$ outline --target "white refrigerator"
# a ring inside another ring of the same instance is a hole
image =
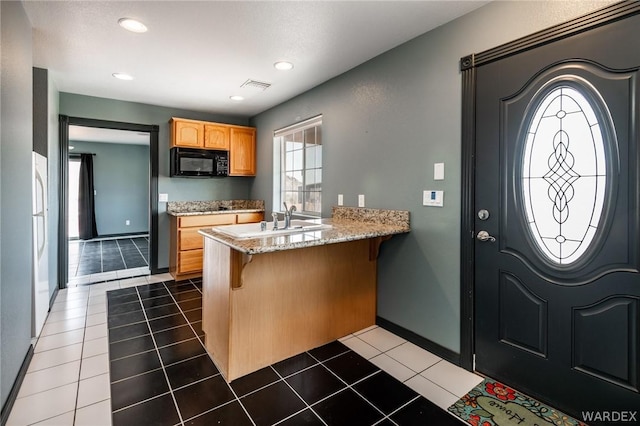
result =
[[[40,335],[46,318],[49,307],[48,257],[48,237],[47,232],[48,228],[47,185],[47,158],[33,151],[32,155],[33,161],[33,174],[32,192],[33,206],[32,218],[33,236],[33,267],[32,282],[33,286],[32,317],[32,336],[36,337]]]

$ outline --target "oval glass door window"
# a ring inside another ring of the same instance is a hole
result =
[[[596,235],[603,212],[607,179],[603,125],[611,127],[610,122],[602,123],[603,117],[599,117],[594,111],[607,111],[606,106],[594,107],[578,86],[559,86],[532,100],[535,110],[527,130],[522,165],[522,194],[529,231],[544,257],[556,264],[567,265],[579,260],[590,246]],[[600,96],[589,97],[600,100]]]

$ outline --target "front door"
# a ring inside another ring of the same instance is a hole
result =
[[[544,401],[580,419],[585,411],[640,411],[640,156],[638,148],[640,107],[640,37],[640,15],[636,15],[477,67],[475,207],[475,340],[476,370]]]

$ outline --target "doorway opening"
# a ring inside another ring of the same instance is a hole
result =
[[[59,287],[83,285],[157,273],[158,244],[156,240],[157,226],[158,126],[153,126],[69,117],[60,115],[61,196],[59,230]]]

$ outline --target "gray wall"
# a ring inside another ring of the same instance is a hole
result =
[[[149,233],[149,146],[108,143],[98,143],[73,141],[69,144],[75,147],[72,153],[94,153],[93,162],[94,169],[95,209],[97,229],[100,236],[133,233]],[[129,227],[125,223],[126,219],[130,221]]]
[[[32,37],[31,26],[20,2],[4,2],[0,3],[1,35],[2,44],[1,55],[1,78],[0,111],[1,123],[0,164],[0,258],[0,402],[4,405],[30,344],[31,333],[32,255],[31,202],[32,182],[32,83]]]
[[[169,150],[170,128],[168,123],[171,117],[178,117],[242,125],[248,125],[248,119],[218,114],[210,114],[136,103],[65,93],[60,93],[60,114],[76,117],[88,118],[151,125],[159,125],[159,172],[158,187],[159,193],[168,193],[170,201],[230,199],[248,199],[250,183],[254,178],[240,177],[232,177],[221,179],[190,179],[169,177]],[[158,268],[169,268],[169,218],[166,212],[166,203],[158,203],[159,219],[159,233],[158,237],[159,249]]]
[[[461,83],[458,59],[471,53],[482,51],[602,7],[605,2],[579,2],[493,2],[453,22],[438,28],[390,51],[281,105],[252,118],[251,123],[258,128],[258,175],[251,189],[251,198],[265,198],[267,212],[272,208],[272,136],[274,130],[318,114],[323,113],[323,216],[328,216],[340,193],[345,195],[345,205],[357,206],[357,194],[365,194],[367,207],[410,210],[412,233],[394,238],[383,244],[379,260],[378,315],[453,351],[459,352],[460,328],[460,254]],[[444,190],[444,208],[422,207],[422,190]],[[445,162],[445,181],[433,181],[433,163]]]

